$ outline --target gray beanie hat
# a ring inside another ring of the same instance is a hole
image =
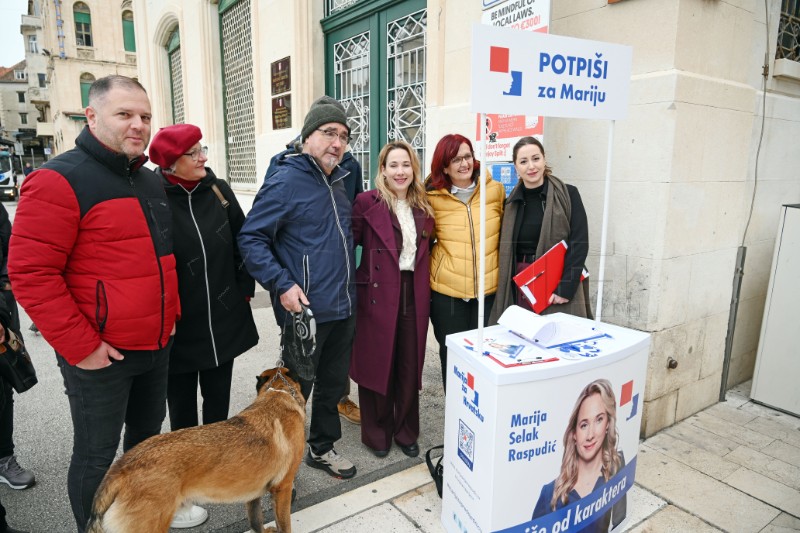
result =
[[[347,128],[349,135],[350,129],[346,116],[340,103],[338,106],[331,103],[316,103],[310,109],[305,118],[304,124],[301,131],[301,139],[303,142],[317,129],[324,124],[333,123],[337,123],[341,124]]]
[[[323,104],[331,104],[335,106],[340,109],[345,114],[345,109],[343,105],[336,99],[332,97],[327,95],[323,95],[317,99],[311,104],[310,109],[316,106]]]

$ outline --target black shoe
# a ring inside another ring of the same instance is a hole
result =
[[[372,449],[373,454],[377,457],[380,458],[386,457],[389,453],[389,449],[384,450],[380,450]]]
[[[420,450],[417,442],[415,442],[407,446],[397,443],[401,450],[404,454],[409,457],[418,457]]]

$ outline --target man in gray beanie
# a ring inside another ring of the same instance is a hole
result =
[[[350,151],[345,151],[339,166],[350,173],[343,178],[343,183],[348,197],[353,202],[358,194],[363,193],[363,174],[361,165]],[[344,393],[337,406],[340,416],[354,424],[361,424],[360,407],[350,398],[351,388],[351,383],[348,379]],[[287,158],[303,152],[302,136],[299,135],[286,145],[286,149],[272,157],[265,176],[265,181],[277,171],[279,162]],[[345,113],[344,106],[336,99],[327,95],[323,95],[311,104],[310,111],[317,106],[325,104],[330,104],[335,106]]]
[[[238,235],[238,243],[248,271],[270,293],[277,322],[282,331],[290,333],[295,314],[302,312],[304,306],[310,308],[316,320],[316,346],[311,356],[315,378],[299,380],[303,396],[313,402],[306,459],[308,465],[325,471],[337,478],[346,479],[356,475],[356,467],[334,450],[334,443],[341,438],[341,425],[337,405],[349,380],[348,374],[355,324],[354,248],[351,227],[351,202],[343,183],[348,172],[339,166],[349,141],[349,129],[344,111],[333,103],[320,103],[310,108],[301,131],[302,153],[280,160],[274,173],[264,182]],[[282,352],[291,353],[287,346],[293,336],[285,333],[282,338]],[[285,365],[294,371],[292,359],[284,357]]]

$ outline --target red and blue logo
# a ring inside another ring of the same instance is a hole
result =
[[[620,397],[620,407],[622,407],[629,403],[632,404],[630,413],[626,420],[627,422],[637,415],[638,411],[638,407],[639,393],[633,394],[633,389],[634,381],[632,380],[622,385]]]
[[[522,92],[522,71],[510,70],[510,49],[505,47],[490,46],[489,68],[490,72],[506,74],[510,74],[510,85],[508,91],[503,91],[503,95],[510,96],[521,96]]]

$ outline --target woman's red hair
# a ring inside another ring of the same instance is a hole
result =
[[[447,134],[438,142],[433,154],[431,163],[430,186],[435,189],[450,188],[452,184],[451,178],[444,173],[445,168],[449,165],[453,158],[457,157],[461,144],[465,143],[469,146],[470,152],[474,154],[473,146],[470,140],[459,134]],[[475,180],[480,174],[480,164],[478,160],[474,158],[473,163],[473,172],[472,179]]]

